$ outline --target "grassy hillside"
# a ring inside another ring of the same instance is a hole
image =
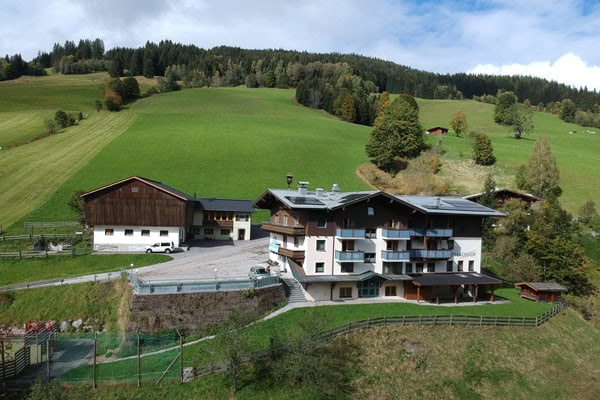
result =
[[[438,125],[449,127],[453,112],[460,109],[466,113],[470,129],[477,132],[483,130],[491,137],[497,161],[494,167],[473,167],[465,164],[471,155],[471,141],[466,134],[459,138],[451,132],[442,138],[442,146],[447,152],[444,157],[445,164],[441,174],[453,178],[456,189],[463,193],[481,191],[483,184],[482,176],[489,172],[494,174],[499,185],[514,187],[514,175],[517,167],[525,163],[529,156],[535,140],[539,136],[545,136],[548,140],[555,156],[561,173],[561,186],[563,190],[561,201],[565,207],[574,212],[588,199],[597,199],[600,195],[600,177],[596,171],[600,161],[600,130],[595,134],[584,133],[585,128],[563,122],[556,115],[535,112],[533,116],[535,132],[517,141],[508,129],[493,122],[494,105],[471,101],[435,100],[419,100],[422,124],[425,128]],[[440,136],[431,136],[427,139],[434,144]],[[569,134],[570,131],[578,131],[574,134]]]
[[[71,219],[72,215],[65,205],[70,194],[77,189],[88,190],[131,175],[139,175],[161,181],[190,194],[255,199],[268,187],[281,187],[285,185],[285,175],[291,170],[296,180],[309,180],[312,188],[319,187],[330,189],[332,183],[339,183],[344,190],[357,190],[368,188],[354,173],[356,166],[365,161],[364,147],[370,128],[341,122],[319,111],[308,109],[294,104],[292,90],[250,90],[242,88],[218,89],[193,89],[159,95],[138,101],[130,110],[117,115],[135,115],[135,121],[125,132],[99,152],[87,165],[65,182],[47,203],[25,218],[31,220],[56,220]]]
[[[40,78],[25,78],[0,84],[0,140],[8,144],[26,141],[37,134],[46,114],[58,108],[90,111],[90,119],[55,136],[0,152],[0,222],[5,230],[18,220],[13,230],[18,229],[23,220],[61,220],[75,218],[65,203],[73,191],[91,189],[124,177],[136,174],[159,180],[192,194],[254,199],[267,187],[285,186],[284,176],[291,170],[297,180],[309,180],[312,187],[330,188],[332,183],[340,183],[343,190],[359,190],[368,188],[354,173],[357,166],[367,161],[364,149],[371,128],[341,122],[325,113],[296,105],[293,100],[294,90],[229,88],[184,90],[143,99],[120,113],[94,112],[92,103],[100,96],[106,73],[81,76],[54,75]],[[461,108],[466,112],[471,130],[483,130],[491,136],[498,161],[494,167],[475,167],[470,162],[470,138],[448,134],[441,141],[445,151],[441,174],[449,179],[456,194],[480,191],[485,173],[493,172],[499,185],[512,186],[515,169],[527,159],[536,137],[543,134],[548,137],[561,169],[564,205],[574,212],[586,200],[600,196],[600,187],[595,169],[600,153],[600,135],[584,134],[581,128],[560,121],[556,116],[540,113],[533,115],[537,133],[516,141],[507,129],[492,122],[493,106],[471,101],[419,100],[423,126],[447,125],[454,111]],[[427,139],[433,143],[439,138],[431,136]],[[142,86],[153,83],[144,81]]]

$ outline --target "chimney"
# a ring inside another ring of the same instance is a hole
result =
[[[316,191],[316,197],[322,197],[324,193],[324,189],[322,188],[317,188]]]
[[[438,195],[435,199],[435,203],[434,204],[435,208],[439,208],[441,204],[441,199]]]
[[[332,186],[332,193],[337,194],[341,191],[340,190],[339,184],[335,183]]]
[[[306,196],[308,192],[308,188],[309,182],[305,181],[301,181],[303,182],[298,182],[298,191],[300,195],[305,196]]]

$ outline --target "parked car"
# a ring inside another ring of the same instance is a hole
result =
[[[269,272],[266,268],[261,265],[257,265],[252,267],[251,267],[249,272],[248,274],[250,279],[254,280],[263,279],[271,276]]]
[[[174,243],[172,242],[163,242],[159,243],[154,243],[153,245],[145,247],[145,252],[148,253],[168,253],[166,254],[173,252],[174,248]]]

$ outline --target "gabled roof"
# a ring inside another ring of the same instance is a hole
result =
[[[536,291],[559,292],[567,292],[568,290],[567,288],[557,283],[551,282],[521,282],[514,285],[518,287],[526,286]]]
[[[254,203],[254,207],[261,208],[270,200],[275,200],[281,203],[288,209],[306,209],[332,211],[376,197],[382,196],[393,202],[407,206],[426,214],[493,216],[504,216],[505,214],[465,199],[456,197],[424,196],[395,196],[379,190],[375,191],[343,192],[300,191],[287,189],[267,189]]]
[[[211,198],[195,198],[197,208],[207,211],[226,211],[246,213],[253,213],[256,211],[253,206],[253,202],[249,200],[227,199]]]
[[[497,198],[500,194],[501,195],[505,194],[511,197],[517,197],[522,199],[531,203],[540,201],[544,200],[541,197],[507,188],[495,188],[494,192]],[[479,192],[481,193],[476,193],[462,197],[465,199],[473,201],[477,201],[483,194],[483,192]]]
[[[447,132],[448,130],[449,129],[441,126],[437,126],[427,129],[427,132],[429,132],[437,130],[441,130]]]
[[[184,201],[190,201],[194,198],[182,192],[160,182],[145,178],[137,176],[129,177],[82,194],[80,197],[84,198],[90,195],[98,193],[131,181],[138,181],[144,183],[161,191],[171,195]]]
[[[471,201],[459,197],[437,196],[394,196],[403,203],[426,214],[459,215],[490,216],[496,216],[500,217],[505,216],[505,214]]]

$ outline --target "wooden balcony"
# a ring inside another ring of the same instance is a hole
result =
[[[303,250],[295,250],[283,248],[280,247],[278,253],[279,254],[283,256],[285,256],[292,259],[296,261],[300,261],[304,260],[305,256],[305,251]]]
[[[261,229],[268,232],[283,234],[294,236],[304,236],[306,232],[304,225],[292,225],[294,226],[276,224],[269,222],[263,222],[261,225]]]

